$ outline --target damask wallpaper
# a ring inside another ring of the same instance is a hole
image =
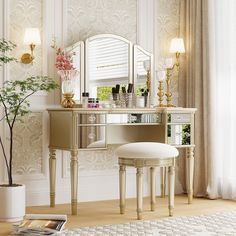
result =
[[[169,49],[170,43],[172,38],[179,36],[180,20],[180,0],[157,0],[156,9],[156,13],[155,24],[156,28],[155,33],[156,44],[155,53],[156,62],[157,62],[156,66],[158,70],[163,69],[164,59],[166,57],[172,57],[175,55],[169,53]],[[178,92],[177,94],[178,88],[178,73],[173,72],[171,83],[171,91],[173,92],[173,96],[174,104],[178,106]]]
[[[42,160],[43,156],[42,147],[43,143],[42,136],[42,113],[33,113],[23,122],[19,122],[15,125],[14,132],[14,160],[13,164],[14,168],[14,173],[19,175],[41,173],[42,171]],[[42,30],[42,9],[43,1],[39,0],[8,0],[9,18],[9,22],[10,26],[9,31],[9,36],[10,40],[16,43],[17,47],[14,51],[14,55],[19,61],[22,54],[30,51],[29,45],[24,45],[23,42],[24,30],[28,27],[36,27]],[[35,51],[36,57],[33,64],[25,65],[19,62],[17,63],[12,63],[9,67],[9,80],[23,79],[33,75],[42,75],[42,49],[41,45],[37,45]]]
[[[13,166],[14,174],[22,175],[25,174],[33,174],[42,173],[42,161],[43,145],[42,138],[43,126],[42,128],[43,112],[33,112],[23,120],[23,122],[19,121],[15,124],[14,131],[14,147],[13,151],[14,159]]]
[[[10,40],[11,40],[17,44],[17,48],[14,51],[14,55],[19,61],[22,54],[26,52],[30,52],[29,45],[24,45],[23,42],[24,32],[25,28],[30,27],[36,27],[42,30],[42,7],[43,1],[39,0],[30,0],[32,1],[24,0],[8,0],[9,8],[9,21],[10,25],[9,32],[9,36]],[[35,49],[35,53],[37,56],[34,61],[33,66],[32,64],[28,65],[24,65],[21,63],[17,63],[11,64],[10,69],[10,79],[21,79],[25,78],[30,75],[42,75],[42,49],[41,45],[37,45]]]
[[[80,40],[84,40],[88,37],[98,34],[105,33],[117,34],[126,38],[133,42],[136,42],[137,14],[137,0],[75,0],[68,0],[68,10],[67,14],[68,18],[68,45],[72,44]]]

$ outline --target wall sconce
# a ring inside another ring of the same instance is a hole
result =
[[[177,68],[178,71],[179,67],[179,59],[180,53],[185,53],[185,51],[184,42],[182,38],[173,38],[171,41],[169,52],[170,50],[170,53],[175,53],[176,57],[176,60],[175,65]]]
[[[170,49],[170,53],[175,53],[176,59],[175,63],[173,62],[173,58],[166,58],[165,62],[166,74],[166,78],[167,90],[165,96],[166,94],[167,107],[172,107],[175,106],[171,104],[171,100],[172,94],[170,90],[171,76],[171,72],[176,66],[177,71],[179,71],[179,67],[180,65],[179,61],[180,53],[185,53],[185,49],[183,39],[181,38],[174,38],[171,40]]]
[[[40,37],[40,33],[38,28],[27,28],[25,29],[24,40],[24,44],[29,45],[30,47],[31,53],[24,53],[21,58],[21,62],[24,64],[29,64],[33,62],[34,58],[34,52],[33,54],[36,45],[40,45],[41,43]]]

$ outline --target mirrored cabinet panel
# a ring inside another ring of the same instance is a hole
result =
[[[175,125],[168,125],[167,128],[167,143],[173,145],[190,145],[191,143],[191,125],[189,124],[177,124]]]
[[[110,124],[150,124],[161,124],[162,122],[162,115],[159,113],[130,113],[128,114],[107,114],[107,123]]]
[[[81,135],[78,136],[78,148],[83,148],[81,149],[88,148],[86,149],[101,148],[106,148],[106,126],[104,125],[93,125],[95,126],[89,125],[78,126],[79,131],[77,132]]]
[[[98,35],[91,37],[86,40],[86,63],[85,90],[89,92],[89,96],[97,98],[97,97],[101,100],[108,100],[108,96],[107,98],[106,95],[110,94],[112,89],[116,84],[125,85],[132,82],[132,63],[131,57],[132,55],[132,43],[124,38],[116,35],[105,34],[103,35]]]

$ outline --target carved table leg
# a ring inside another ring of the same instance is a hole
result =
[[[126,187],[126,167],[122,165],[120,165],[119,176],[120,192],[120,214],[124,214],[125,210],[125,203]]]
[[[55,207],[55,191],[56,175],[56,150],[54,149],[49,149],[49,170],[50,186],[50,207]]]
[[[168,205],[169,209],[169,216],[173,216],[174,203],[175,191],[175,165],[173,162],[173,166],[168,167],[168,171],[169,187],[168,185],[169,190],[168,201],[169,207]]]
[[[141,168],[137,168],[136,178],[137,186],[137,219],[140,220],[142,219],[142,213],[143,197],[143,169]]]
[[[150,187],[151,203],[150,201],[151,205],[151,211],[155,211],[156,197],[156,182],[155,167],[151,167],[150,170]]]
[[[72,150],[71,153],[71,165],[70,163],[71,171],[70,169],[71,173],[71,199],[72,215],[77,215],[77,202],[78,184],[78,150]]]
[[[188,204],[190,204],[192,203],[193,195],[193,183],[194,167],[194,147],[190,147],[187,149],[186,164],[187,172],[186,176],[187,184],[188,202]]]
[[[166,167],[161,167],[160,169],[160,173],[161,177],[160,175],[161,179],[160,177],[161,181],[161,197],[165,198],[163,197],[165,197],[166,183]]]

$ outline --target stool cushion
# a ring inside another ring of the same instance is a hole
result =
[[[126,144],[121,146],[116,149],[115,153],[118,157],[131,158],[136,158],[136,159],[140,158],[140,159],[144,158],[149,159],[147,158],[158,159],[173,158],[178,156],[179,154],[178,150],[174,147],[167,144],[154,142],[134,142],[136,143],[132,143]]]

